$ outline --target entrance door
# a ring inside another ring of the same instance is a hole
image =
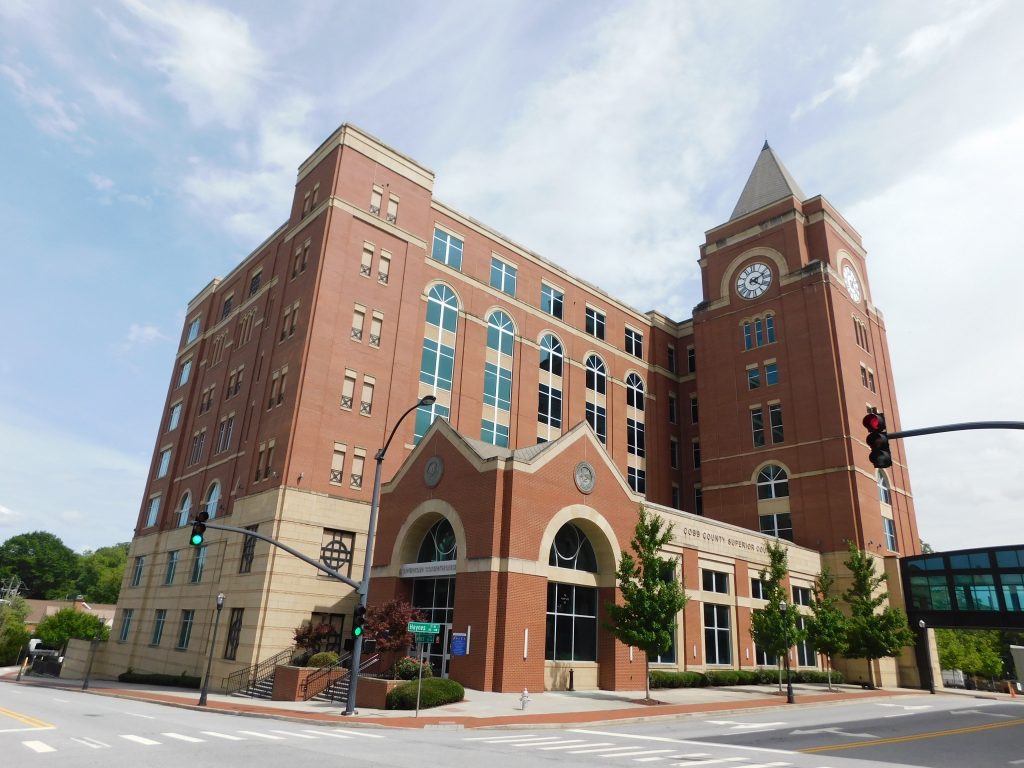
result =
[[[416,579],[413,586],[412,605],[422,613],[422,620],[429,623],[440,623],[441,631],[436,641],[427,648],[425,660],[430,663],[435,676],[447,678],[450,658],[450,640],[454,599],[455,577]]]

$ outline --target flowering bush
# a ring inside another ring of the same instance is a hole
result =
[[[432,669],[429,663],[424,662],[422,666],[418,659],[407,656],[396,661],[392,669],[393,677],[395,679],[413,680],[419,678],[421,666],[422,668],[422,676],[425,678],[432,677]]]

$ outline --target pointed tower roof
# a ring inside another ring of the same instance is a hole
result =
[[[803,192],[771,148],[766,140],[729,220],[732,221],[764,206],[793,195],[801,202],[805,199]]]

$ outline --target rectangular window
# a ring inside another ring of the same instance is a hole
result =
[[[189,644],[191,634],[194,621],[194,610],[190,609],[181,611],[181,622],[179,632],[178,641],[176,647],[181,650],[187,649]]]
[[[628,481],[631,488],[638,493],[646,493],[646,475],[645,470],[634,467],[628,467]]]
[[[679,469],[679,450],[678,441],[674,438],[670,438],[670,466],[674,469]]]
[[[190,344],[198,338],[200,327],[200,318],[196,317],[190,322],[186,339],[186,344]]]
[[[391,254],[385,251],[382,251],[378,263],[378,282],[385,285],[388,284],[391,260]]]
[[[883,517],[883,521],[884,531],[887,549],[894,552],[898,552],[895,524],[893,519],[887,517]]]
[[[703,507],[703,502],[702,489],[700,486],[696,486],[694,490],[694,514],[703,516],[704,512]]]
[[[668,415],[670,423],[675,424],[678,422],[677,405],[677,399],[674,393],[669,393],[668,400]]]
[[[585,328],[587,333],[599,339],[605,339],[605,314],[591,307],[586,307]]]
[[[374,389],[375,387],[375,378],[364,375],[360,403],[360,415],[370,416],[372,411]]]
[[[329,483],[339,485],[343,482],[345,461],[347,449],[347,445],[335,442],[333,451]]]
[[[598,592],[596,588],[548,581],[545,650],[545,659],[560,661],[595,661],[597,657],[597,630]]]
[[[364,243],[361,257],[360,268],[360,275],[370,278],[372,274],[372,262],[374,251],[373,245],[369,243]]]
[[[591,427],[603,445],[606,441],[606,413],[605,408],[594,403],[586,402],[586,418],[587,422]]]
[[[167,448],[162,450],[159,456],[159,460],[156,474],[156,478],[162,478],[166,476],[169,470],[169,466],[171,455],[171,448]]]
[[[538,421],[557,429],[561,429],[562,407],[561,391],[557,388],[540,383],[538,402]]]
[[[517,269],[501,260],[493,256],[491,260],[490,279],[490,285],[495,288],[511,296],[515,296],[516,290]]]
[[[436,403],[429,406],[417,408],[414,432],[414,444],[418,444],[435,419],[439,418],[447,420],[449,413],[449,407]]]
[[[773,443],[780,443],[784,441],[783,417],[781,404],[771,404],[769,407],[769,412],[772,440]]]
[[[778,384],[778,368],[776,363],[772,362],[766,362],[764,367],[765,369],[765,382],[767,386],[773,386]]]
[[[758,347],[764,345],[764,324],[762,318],[757,318],[754,322],[754,330],[755,342]]]
[[[361,342],[363,334],[363,329],[365,320],[366,308],[358,305],[354,308],[351,331],[351,339]]]
[[[766,337],[767,343],[775,343],[776,339],[774,317],[773,315],[767,315],[764,320],[765,324]]]
[[[1001,574],[1002,592],[1005,610],[1019,613],[1024,611],[1024,574]]]
[[[793,598],[793,602],[795,605],[806,606],[811,606],[812,592],[809,587],[797,586],[792,586]]]
[[[215,450],[216,454],[225,451],[230,447],[230,445],[233,429],[234,414],[221,419],[219,424]]]
[[[248,297],[250,298],[256,295],[260,288],[262,283],[262,271],[260,270],[253,274],[250,278]]]
[[[868,387],[867,373],[867,369],[864,365],[860,365],[860,371],[862,386],[866,388]]]
[[[747,380],[748,390],[753,390],[760,387],[760,371],[758,367],[754,366],[747,369]]]
[[[182,386],[189,381],[192,364],[192,358],[190,357],[182,362],[179,371],[177,386]]]
[[[760,578],[753,577],[751,580],[751,598],[763,600],[767,598],[765,598],[764,584]]]
[[[206,560],[207,546],[199,546],[195,551],[190,581],[193,583],[197,583],[201,582]]]
[[[357,372],[346,369],[344,378],[340,404],[340,408],[349,410],[353,407],[354,389],[357,376]]]
[[[151,641],[151,645],[158,646],[161,641],[167,613],[166,609],[156,609],[154,615],[154,626]]]
[[[644,423],[627,417],[627,452],[642,458],[645,456],[645,427]]]
[[[702,569],[702,589],[705,591],[727,594],[729,593],[729,574],[707,569]]]
[[[633,329],[627,327],[625,330],[625,337],[624,348],[627,353],[641,359],[643,358],[643,337],[642,333]]]
[[[188,459],[187,465],[191,466],[199,462],[202,456],[205,440],[205,436],[206,430],[204,429],[193,436]]]
[[[435,229],[431,257],[435,260],[447,265],[457,270],[461,270],[463,251],[463,241],[439,229]]]
[[[956,574],[953,576],[954,582],[954,591],[958,609],[962,611],[999,611],[996,589],[993,574]]]
[[[140,585],[143,573],[145,557],[135,557],[130,586],[135,587]]]
[[[420,381],[433,389],[442,389],[448,391],[452,390],[455,351],[454,347],[440,343],[428,338],[424,338],[421,362]]]
[[[745,350],[749,350],[753,348],[752,324],[748,321],[743,322],[743,341]]]
[[[499,446],[507,447],[509,443],[509,427],[483,418],[481,429],[481,440],[488,443]]]
[[[876,392],[874,375],[872,371],[868,369],[867,376],[867,384],[868,388],[872,393]]]
[[[816,650],[807,638],[805,630],[806,630],[807,620],[804,616],[797,616],[797,629],[804,635],[804,639],[800,641],[796,644],[797,656],[797,666],[810,667],[817,666]]]
[[[761,533],[793,542],[793,532],[790,512],[774,514],[761,515],[759,519]]]
[[[696,373],[696,359],[694,346],[691,345],[687,347],[687,369],[688,373]]]
[[[223,320],[229,316],[233,307],[234,295],[232,294],[225,298],[223,305],[222,314],[221,319]]]
[[[169,551],[164,583],[166,585],[171,585],[174,580],[177,564],[180,557],[180,551],[175,550],[173,551]]]
[[[704,611],[705,651],[706,663],[710,665],[731,665],[731,639],[729,607],[721,605],[705,604]]]
[[[511,399],[512,373],[510,369],[487,362],[485,366],[484,395],[483,400],[485,405],[494,406],[504,411],[511,411]]]
[[[242,624],[244,608],[232,608],[229,621],[227,636],[225,647],[224,658],[228,660],[235,660],[237,656],[237,652]]]
[[[680,489],[678,485],[673,484],[671,490],[671,506],[677,509],[681,509],[681,494]]]
[[[350,487],[354,489],[360,489],[362,486],[364,466],[365,464],[365,450],[359,448],[355,448],[352,464],[352,473],[350,479]]]
[[[693,469],[700,469],[701,457],[700,444],[699,440],[694,440],[692,444],[692,453]]]
[[[370,213],[376,215],[380,215],[383,196],[383,188],[376,185],[373,185],[371,194]]]
[[[753,447],[763,447],[765,444],[765,435],[763,413],[763,409],[760,407],[750,409]]]
[[[381,341],[381,336],[383,320],[383,313],[374,310],[371,317],[371,322],[369,338],[369,346],[379,348]]]
[[[676,348],[670,345],[667,349],[667,366],[668,370],[672,373],[676,373]]]
[[[291,277],[294,278],[305,271],[307,264],[310,244],[308,241],[295,251]]]
[[[119,642],[126,642],[129,636],[133,615],[133,609],[127,608],[122,610],[122,616],[121,627],[119,635]]]
[[[394,195],[389,195],[389,197],[386,218],[389,223],[396,224],[397,222],[397,214],[399,202],[399,198]]]
[[[179,402],[171,406],[168,418],[167,431],[172,431],[176,429],[180,422],[183,404]]]
[[[256,538],[247,535],[244,539],[239,569],[239,573],[250,573],[252,569],[252,565],[255,551]],[[258,529],[258,525],[246,526],[246,530],[256,532]]]
[[[952,610],[952,605],[946,576],[911,575],[911,596],[912,606],[917,609],[928,610]]]
[[[696,425],[699,421],[699,415],[698,400],[696,395],[691,395],[690,402],[690,407],[691,423]]]
[[[150,498],[148,504],[147,512],[146,527],[151,527],[156,525],[158,519],[161,497],[159,494]]]
[[[563,319],[564,303],[564,296],[563,292],[546,284],[542,284],[541,289],[541,299],[540,306],[542,311],[556,318]]]

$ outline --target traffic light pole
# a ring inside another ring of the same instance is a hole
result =
[[[1024,429],[1024,422],[1010,421],[979,421],[935,426],[888,433],[888,439],[892,439],[947,432],[968,430],[991,429]]]

